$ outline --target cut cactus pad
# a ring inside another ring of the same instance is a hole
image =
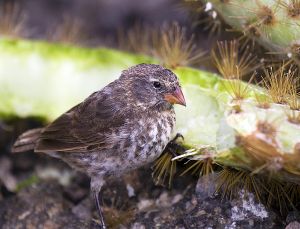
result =
[[[177,131],[184,136],[183,144],[188,150],[177,158],[185,157],[192,161],[200,161],[209,159],[214,163],[240,170],[246,170],[258,174],[267,174],[276,179],[300,184],[300,115],[298,110],[291,109],[289,104],[280,104],[274,103],[268,94],[268,90],[243,82],[238,79],[224,79],[215,74],[187,67],[178,67],[174,71],[180,79],[187,103],[187,107],[176,106],[177,120]],[[49,43],[18,40],[0,40],[0,47],[0,94],[1,98],[0,107],[0,117],[4,119],[33,116],[41,117],[48,121],[51,121],[70,108],[80,102],[91,93],[117,78],[126,67],[142,63],[157,63],[157,61],[151,58],[108,49],[88,49]],[[238,89],[243,91],[243,97],[236,98],[233,92]],[[267,106],[262,106],[262,102],[266,102]]]

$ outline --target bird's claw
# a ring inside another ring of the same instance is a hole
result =
[[[177,133],[173,139],[172,138],[171,142],[176,143],[176,142],[180,137],[183,141],[184,139],[184,138],[182,134],[181,133]]]
[[[93,224],[92,228],[103,229],[108,229],[105,227],[103,227],[101,220],[97,219],[94,219],[93,217],[92,222],[93,220]]]
[[[175,157],[179,155],[177,152],[179,151],[183,151],[185,150],[183,146],[179,145],[177,142],[177,141],[180,137],[183,141],[184,139],[184,138],[182,134],[178,133],[177,133],[175,137],[168,143],[164,151],[164,152],[168,152],[172,154],[173,157]]]

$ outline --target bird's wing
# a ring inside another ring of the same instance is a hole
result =
[[[128,114],[118,106],[118,101],[114,101],[110,96],[94,93],[83,102],[74,107],[70,110],[62,115],[47,127],[45,129],[42,133],[38,142],[35,148],[35,152],[89,152],[92,150],[100,150],[112,147],[117,139],[113,132],[125,124],[125,118]]]

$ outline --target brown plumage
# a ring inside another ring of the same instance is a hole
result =
[[[88,174],[91,178],[91,190],[94,192],[101,220],[102,216],[99,204],[98,195],[108,176],[118,176],[129,170],[139,167],[156,159],[161,153],[170,140],[175,123],[175,113],[173,107],[174,103],[185,105],[185,101],[176,75],[169,70],[158,65],[146,64],[141,64],[124,71],[119,78],[102,89],[92,94],[85,100],[62,115],[46,127],[42,129],[31,130],[21,135],[12,148],[13,153],[32,149],[36,152],[44,153],[61,159],[74,168]]]

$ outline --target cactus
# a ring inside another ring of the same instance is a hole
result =
[[[251,55],[247,54],[238,55],[238,47],[236,42],[219,43],[218,48],[213,54],[216,65],[224,78],[215,74],[188,67],[177,67],[174,71],[179,77],[187,103],[187,108],[181,107],[176,107],[177,120],[177,131],[184,136],[184,140],[179,143],[186,150],[174,158],[168,154],[164,154],[156,163],[155,173],[159,184],[167,174],[176,175],[176,163],[181,160],[188,160],[184,174],[191,172],[203,175],[223,168],[219,176],[220,187],[233,187],[225,182],[239,183],[235,180],[245,177],[244,185],[255,191],[259,182],[255,177],[266,177],[271,180],[275,191],[281,186],[284,190],[292,186],[287,195],[299,196],[300,174],[300,109],[294,70],[283,67],[278,70],[271,69],[267,71],[263,82],[264,88],[240,81],[242,76],[252,71],[256,66]],[[109,49],[95,49],[81,48],[58,44],[51,44],[44,42],[1,39],[0,44],[0,83],[1,87],[0,118],[6,119],[16,116],[26,117],[31,116],[38,116],[50,121],[66,110],[84,99],[87,95],[100,88],[117,77],[123,68],[143,62],[150,63],[158,63],[155,59],[139,55],[135,55]],[[258,191],[257,196],[262,196]],[[266,189],[261,186],[260,190]]]
[[[287,55],[285,57],[292,58],[299,65],[300,49],[300,45],[299,41],[300,33],[300,0],[256,0],[252,1],[248,0],[228,0],[228,1],[212,0],[208,1],[203,1],[210,7],[205,7],[212,11],[216,11],[224,20],[236,30],[241,32],[246,36],[258,42],[273,54],[281,54],[281,56]]]

